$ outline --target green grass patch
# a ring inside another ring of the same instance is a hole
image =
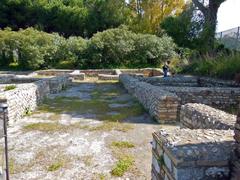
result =
[[[104,122],[103,124],[93,127],[89,128],[90,131],[109,131],[114,130],[124,132],[126,132],[132,129],[133,129],[133,125],[124,123],[116,122]]]
[[[65,164],[61,161],[57,161],[59,162],[56,162],[50,165],[47,170],[50,171],[55,171],[63,167],[64,165]]]
[[[132,143],[127,141],[115,141],[113,142],[112,142],[111,146],[113,146],[119,148],[132,148],[136,146]]]
[[[29,124],[23,127],[25,131],[34,131],[36,130],[44,132],[50,132],[63,130],[64,126],[57,123],[31,123],[33,124]]]
[[[15,85],[8,85],[4,87],[4,91],[7,91],[12,90],[17,88],[17,86]]]
[[[27,131],[34,131],[51,132],[57,132],[61,131],[63,132],[70,131],[74,129],[89,129],[90,127],[86,125],[82,125],[78,123],[73,124],[69,125],[64,125],[57,123],[31,123],[33,124],[29,124],[23,127],[24,130]]]
[[[83,114],[91,113],[96,115],[96,116],[99,120],[106,121],[120,122],[124,120],[129,117],[139,116],[143,114],[144,114],[145,110],[144,109],[138,102],[134,102],[130,107],[126,107],[110,108],[108,102],[104,101],[99,92],[93,92],[93,94],[94,98],[90,100],[82,100],[75,97],[72,98],[68,97],[57,97],[53,99],[46,99],[42,105],[37,109],[40,111],[45,112],[49,112],[57,114],[64,113],[72,113],[79,112]],[[114,116],[108,113],[112,111],[118,112],[118,114],[114,114]],[[115,102],[113,103],[117,103],[119,102]]]
[[[131,156],[123,156],[125,157],[121,157],[113,168],[111,172],[112,175],[115,176],[119,177],[123,176],[125,172],[129,170],[129,169],[134,163],[134,158]]]

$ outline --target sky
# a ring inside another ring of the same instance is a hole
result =
[[[217,32],[219,32],[240,26],[240,0],[226,0],[220,7],[218,13],[218,19]]]

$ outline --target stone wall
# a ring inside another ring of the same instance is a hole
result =
[[[236,116],[217,109],[211,107],[206,105],[193,103],[187,103],[189,104],[182,105],[180,113],[180,122],[183,127],[186,127],[192,129],[216,129],[223,130],[234,129],[234,127],[236,120]]]
[[[37,75],[46,76],[60,76],[68,74],[73,72],[73,70],[60,70],[54,69],[50,69],[48,70],[44,70],[36,71]]]
[[[177,76],[175,77],[165,77],[167,78],[159,77],[149,77],[141,78],[140,80],[151,84],[153,85],[162,87],[163,86],[174,86],[185,87],[183,86],[192,87],[199,87],[198,78],[194,76]]]
[[[0,74],[0,84],[4,84],[12,82],[11,81],[15,76],[16,75],[8,74]]]
[[[206,77],[199,77],[198,80],[199,86],[206,87],[240,87],[240,84],[234,81],[227,80],[223,80],[217,79]]]
[[[119,75],[114,75],[102,74],[98,74],[98,79],[101,80],[118,80],[119,79]]]
[[[152,166],[152,179],[155,180],[163,179],[180,180],[207,179],[212,180],[224,179],[228,179],[230,170],[229,167],[229,163],[233,147],[234,147],[233,130],[204,130],[200,129],[196,130],[186,129],[178,129],[166,130],[161,130],[153,134],[153,140],[152,149],[153,153]]]
[[[123,85],[128,91],[129,93],[133,94],[144,107],[145,109],[149,111],[150,115],[156,119],[159,123],[168,123],[175,122],[177,118],[177,116],[178,98],[175,94],[165,91],[158,87],[150,85],[150,84],[144,82],[140,82],[138,79],[126,74],[121,74],[119,78],[120,78],[120,81]]]
[[[172,87],[168,86],[170,87],[161,87],[161,89],[174,93],[181,99],[181,104],[183,105],[187,103],[197,103],[204,104],[221,109],[226,109],[230,108],[235,107],[240,103],[240,88],[225,87],[219,88],[221,87],[211,87],[213,88],[205,87]]]
[[[236,145],[233,158],[232,163],[233,168],[232,169],[232,178],[230,179],[234,180],[238,180],[240,176],[240,106],[239,108],[238,114],[237,116],[237,120],[235,126],[234,133],[235,133],[234,137],[236,144]]]
[[[9,122],[10,124],[19,119],[28,112],[33,111],[42,100],[50,94],[48,93],[56,93],[62,90],[69,85],[69,77],[67,76],[58,76],[60,77],[49,78],[42,80],[37,81],[33,83],[19,84],[17,84],[17,88],[8,91],[0,92],[0,99],[5,100],[7,101],[8,107],[8,116]]]
[[[144,81],[154,85],[163,86],[176,86],[199,87],[240,87],[240,84],[235,82],[236,81],[223,80],[205,77],[201,77],[185,75],[176,75],[178,76],[162,78],[163,77],[148,77],[142,78],[142,81]]]

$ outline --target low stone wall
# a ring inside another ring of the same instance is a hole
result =
[[[98,79],[101,80],[118,80],[119,79],[119,75],[114,75],[102,74],[98,74]]]
[[[192,129],[214,129],[225,130],[232,129],[233,131],[235,124],[236,120],[236,116],[217,109],[211,107],[203,104],[189,103],[188,104],[182,105],[180,113],[180,122],[183,127],[186,127]]]
[[[198,82],[198,78],[194,76],[178,76],[174,77],[164,77],[166,78],[160,77],[151,77],[143,78],[140,80],[149,83],[153,85],[162,87],[163,86],[177,86],[182,87],[186,86],[191,87],[197,87],[199,86]]]
[[[0,74],[0,84],[3,84],[10,83],[15,76],[16,75],[10,74]]]
[[[36,71],[37,75],[44,76],[59,76],[66,75],[73,72],[73,70],[60,70],[54,69],[50,69],[48,70],[44,70]]]
[[[211,78],[205,77],[201,77],[186,75],[176,75],[178,76],[162,78],[163,77],[146,77],[141,80],[149,83],[153,85],[162,86],[177,86],[184,87],[182,86],[191,87],[240,87],[240,84],[235,82],[236,81],[222,80]]]
[[[163,73],[161,69],[153,68],[145,68],[143,69],[120,69],[120,71],[124,74],[142,74],[146,77],[159,76],[163,75]]]
[[[65,75],[63,76],[55,77],[47,79],[44,80],[47,81],[48,81],[49,85],[50,93],[57,93],[61,91],[67,87],[71,82],[69,76]]]
[[[240,87],[240,84],[235,82],[236,81],[223,80],[211,78],[205,77],[199,77],[198,80],[199,86],[206,87]]]
[[[162,130],[153,134],[153,140],[152,149],[153,153],[152,168],[152,179],[155,180],[163,179],[180,180],[207,179],[215,180],[220,179],[228,179],[230,170],[229,167],[229,163],[232,151],[234,145],[233,132],[232,130],[199,130],[182,129],[176,128],[178,129],[166,130]]]
[[[90,69],[88,70],[82,70],[79,72],[84,73],[86,73],[84,74],[88,77],[98,77],[99,74],[114,75],[115,75],[115,70],[113,69]]]
[[[161,89],[174,93],[181,99],[181,104],[183,105],[189,103],[197,103],[204,104],[220,109],[226,109],[230,108],[235,107],[239,104],[240,100],[240,88],[232,88],[222,87],[224,88],[214,87],[210,88],[206,87],[172,87],[168,86],[170,87],[161,87]]]
[[[33,111],[42,100],[50,94],[48,93],[56,93],[62,90],[69,85],[69,77],[67,76],[58,76],[60,77],[49,78],[42,80],[37,81],[33,83],[19,84],[17,84],[17,88],[8,91],[0,92],[0,99],[5,100],[7,100],[6,101],[8,105],[8,115],[9,122],[10,124],[19,119],[24,115],[31,111]]]
[[[85,73],[71,73],[68,75],[72,78],[71,79],[79,81],[77,80],[80,80],[81,81],[85,79]]]
[[[177,108],[179,104],[178,103],[178,98],[175,94],[164,91],[160,88],[149,84],[144,82],[141,82],[137,79],[129,75],[125,74],[121,74],[120,77],[120,81],[128,91],[129,93],[133,94],[144,107],[145,109],[149,111],[150,115],[156,119],[159,123],[166,123],[175,122],[177,119]]]
[[[235,126],[234,133],[235,133],[234,137],[236,144],[234,154],[232,161],[232,167],[233,165],[232,172],[232,180],[238,180],[240,176],[240,106],[239,108],[238,114],[237,116],[237,120]]]

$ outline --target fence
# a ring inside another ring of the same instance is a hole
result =
[[[240,51],[240,27],[235,27],[237,28],[234,28],[224,31],[217,33],[216,34],[216,38],[227,47],[227,48],[236,50]]]

